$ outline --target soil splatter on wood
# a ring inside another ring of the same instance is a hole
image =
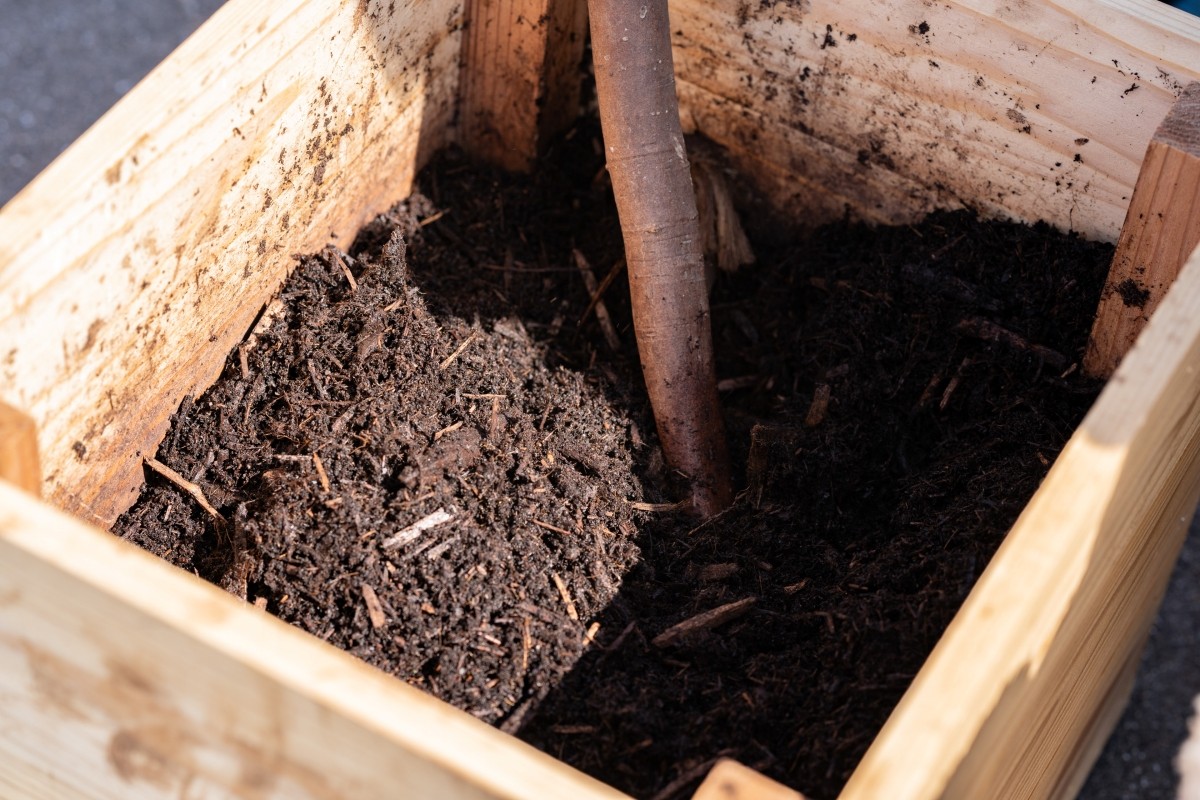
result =
[[[1140,286],[1131,278],[1126,278],[1115,287],[1115,291],[1120,294],[1123,302],[1126,307],[1132,307],[1143,308],[1150,298],[1150,292],[1146,289]]]
[[[501,176],[444,153],[420,176],[420,192],[368,227],[347,254],[330,249],[303,259],[282,294],[282,310],[231,355],[219,383],[181,409],[156,458],[202,492],[225,522],[204,511],[180,486],[150,471],[140,502],[117,524],[116,532],[264,607],[270,612],[636,796],[688,796],[713,758],[728,754],[818,799],[836,795],[1099,389],[1077,372],[1112,247],[962,213],[934,215],[918,226],[874,230],[848,223],[792,236],[760,220],[758,266],[719,278],[712,303],[719,372],[741,489],[736,507],[703,525],[671,511],[677,488],[664,468],[639,377],[623,277],[619,272],[604,296],[610,331],[598,324],[574,249],[601,279],[620,266],[620,240],[593,125],[582,124],[533,178]]]

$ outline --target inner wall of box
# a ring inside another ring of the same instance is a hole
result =
[[[37,421],[48,501],[104,528],[135,500],[143,480],[143,458],[154,453],[183,397],[203,391],[291,269],[295,253],[312,252],[331,242],[346,247],[363,223],[409,194],[413,176],[425,158],[448,141],[456,107],[463,12],[459,0],[433,0],[386,3],[258,3],[232,0],[6,208],[0,219],[0,342],[11,343],[0,362],[2,398]]]
[[[1046,222],[1097,239],[1115,241],[1149,137],[1184,84],[1195,77],[1194,43],[1200,36],[1200,24],[1183,14],[1159,21],[1162,11],[1152,0],[1128,0],[1117,10],[1078,0],[1023,7],[1018,14],[969,1],[939,4],[894,0],[875,3],[817,0],[747,3],[742,0],[671,0],[673,55],[684,128],[722,144],[741,177],[776,212],[807,225],[851,215],[880,223],[908,223],[934,209],[970,206],[987,215]],[[578,73],[562,69],[563,60],[578,62],[587,30],[583,0],[469,0],[457,139],[474,155],[509,168],[530,168],[549,130],[561,129],[579,106],[564,115],[562,97],[578,88]],[[1165,36],[1164,21],[1182,33]]]
[[[1111,30],[1136,40],[1147,23],[1137,18],[1138,4],[1127,4],[1126,17],[1092,3],[1084,16],[1077,3],[1025,4],[1019,13],[975,11],[973,3],[921,3],[892,0],[871,5],[822,0],[800,3],[742,3],[737,0],[673,0],[675,58],[685,122],[727,148],[736,166],[789,217],[807,220],[836,219],[846,213],[885,223],[905,223],[935,208],[970,206],[988,215],[1047,222],[1098,239],[1115,241],[1148,140],[1183,83],[1195,78],[1194,39],[1165,46],[1160,36],[1153,51],[1112,40]]]

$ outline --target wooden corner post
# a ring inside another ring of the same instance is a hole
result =
[[[1192,83],[1184,90],[1152,138],[1143,161],[1105,285],[1084,360],[1084,370],[1095,377],[1107,377],[1112,374],[1179,273],[1184,262],[1200,242],[1200,83]]]
[[[803,795],[731,759],[726,758],[720,760],[709,773],[691,800],[805,800]]]
[[[461,86],[461,141],[470,156],[515,171],[528,171],[547,140],[570,124],[578,114],[582,79],[581,67],[587,30],[586,0],[468,0]]]
[[[0,401],[0,478],[36,496],[40,496],[41,476],[36,425],[31,417]]]

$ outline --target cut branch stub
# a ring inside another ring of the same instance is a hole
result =
[[[597,89],[607,162],[624,238],[636,337],[645,380],[667,462],[691,480],[693,507],[705,517],[725,508],[732,500],[730,468],[715,379],[708,298],[695,199],[678,111],[666,0],[589,0]]]

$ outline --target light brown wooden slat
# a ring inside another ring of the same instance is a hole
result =
[[[741,174],[788,217],[813,225],[849,213],[871,221],[906,223],[935,208],[970,206],[984,213],[1052,224],[1094,238],[1116,241],[1148,141],[1184,83],[1200,78],[1200,20],[1153,0],[1067,0],[999,4],[982,0],[846,2],[839,0],[758,3],[735,0],[672,0],[674,53],[685,122],[728,149]]]
[[[531,169],[539,152],[552,137],[570,124],[578,114],[582,80],[581,63],[583,56],[587,24],[585,0],[468,0],[466,41],[464,45],[462,88],[461,135],[462,145],[473,157],[513,170]]]
[[[1088,374],[1106,378],[1112,374],[1176,278],[1186,258],[1200,242],[1200,82],[1188,86],[1157,129],[1147,149],[1116,248],[1089,341],[1083,367]]]
[[[133,800],[170,797],[307,798],[314,800],[365,800],[404,797],[461,800],[527,799],[620,800],[622,795],[526,745],[110,535],[51,508],[0,481],[0,771],[0,796],[30,800]]]
[[[1200,496],[1200,327],[1200,254],[1193,253],[1175,285],[1058,460],[846,787],[842,800],[874,798],[1067,798],[1079,787],[1126,700],[1134,668]]]
[[[28,415],[0,401],[0,478],[36,496],[40,496],[42,478],[38,450],[36,425]]]

